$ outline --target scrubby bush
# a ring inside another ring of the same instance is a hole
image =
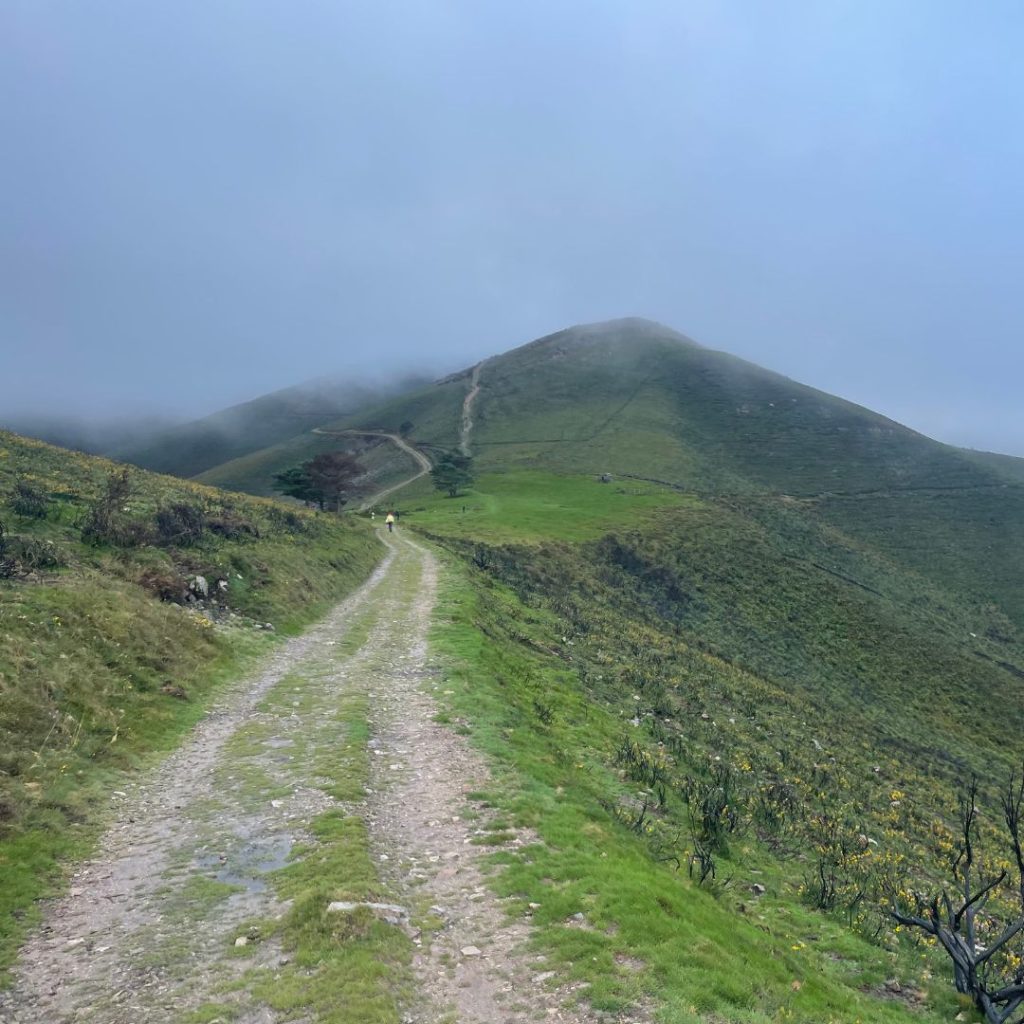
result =
[[[11,578],[16,574],[18,566],[16,561],[9,551],[9,539],[4,524],[0,521],[0,579],[7,579]]]
[[[219,536],[231,540],[238,540],[246,538],[258,539],[261,535],[257,525],[233,512],[225,511],[222,515],[209,518],[206,523],[208,529]]]
[[[169,570],[153,567],[145,570],[138,579],[138,583],[143,589],[157,597],[162,601],[180,604],[184,603],[187,592],[187,586],[185,580],[178,574]]]
[[[292,533],[301,533],[306,531],[306,522],[301,515],[289,509],[284,509],[276,505],[267,507],[266,516],[270,525],[276,528],[285,530]]]
[[[155,519],[158,543],[162,545],[192,546],[201,540],[207,525],[205,512],[197,506],[185,503],[177,503],[161,508],[157,511]]]
[[[54,569],[63,567],[67,565],[67,556],[63,549],[51,541],[28,537],[16,537],[10,537],[8,548],[11,554],[21,566],[27,569]]]
[[[17,514],[26,518],[41,519],[46,518],[51,504],[49,496],[41,490],[24,480],[17,480],[10,503],[12,510]]]
[[[89,507],[81,532],[83,542],[94,545],[109,544],[120,547],[138,547],[151,541],[152,534],[145,524],[127,518],[132,490],[132,485],[128,468],[109,474],[103,493]]]

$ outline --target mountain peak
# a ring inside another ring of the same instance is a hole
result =
[[[605,344],[613,347],[651,343],[675,342],[695,348],[703,348],[697,342],[683,334],[654,320],[634,316],[573,325],[524,345],[521,349],[547,346],[572,348],[586,345]]]

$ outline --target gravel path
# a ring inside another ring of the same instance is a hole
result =
[[[344,808],[365,818],[383,878],[407,907],[433,903],[445,927],[418,939],[414,965],[418,994],[402,1020],[419,1024],[512,1024],[541,1019],[573,1024],[599,1018],[562,1007],[571,992],[549,988],[556,981],[524,947],[530,922],[511,920],[485,885],[484,848],[471,844],[482,823],[464,817],[467,792],[487,786],[487,767],[459,736],[435,722],[438,671],[429,662],[426,641],[437,587],[437,563],[429,552],[399,532],[382,538],[389,553],[368,582],[310,631],[282,645],[258,672],[227,691],[182,747],[156,770],[116,795],[116,822],[103,837],[98,854],[75,874],[69,894],[48,907],[43,925],[24,947],[11,991],[0,993],[0,1019],[7,1024],[136,1024],[179,1020],[208,1001],[232,999],[242,1024],[277,1024],[279,1018],[246,991],[246,971],[288,962],[274,941],[259,942],[253,956],[239,957],[234,946],[247,921],[280,917],[285,910],[264,875],[285,863],[296,843],[309,844],[308,823],[336,804],[315,772],[319,755],[336,747],[338,724],[332,712],[348,695],[369,695],[371,771],[367,800]],[[510,845],[532,840],[520,835]]]

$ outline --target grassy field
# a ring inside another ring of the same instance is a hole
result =
[[[629,482],[601,483],[596,477],[567,477],[541,471],[487,474],[466,495],[454,498],[427,491],[424,484],[416,495],[403,493],[399,504],[406,509],[405,520],[431,532],[456,537],[485,539],[488,543],[525,542],[536,543],[546,539],[581,540],[596,538],[612,527],[625,522],[639,526],[654,521],[665,509],[694,505],[697,501],[662,486]]]
[[[89,526],[119,466],[7,434],[0,434],[0,515],[12,577],[0,582],[0,966],[10,962],[17,940],[35,919],[34,900],[61,883],[68,861],[89,849],[109,793],[124,770],[168,749],[199,716],[217,687],[250,665],[281,636],[297,631],[364,579],[380,557],[381,548],[365,525],[136,471],[129,476],[128,490],[110,511],[106,536],[89,536]],[[211,596],[188,601],[188,582],[202,576]]]

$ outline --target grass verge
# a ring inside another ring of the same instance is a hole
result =
[[[868,942],[836,920],[808,909],[787,885],[777,862],[755,839],[743,840],[719,864],[719,885],[701,888],[682,871],[653,857],[647,836],[626,826],[608,807],[634,807],[638,792],[613,766],[612,752],[621,741],[624,723],[619,713],[588,698],[566,659],[544,652],[559,625],[540,610],[524,607],[508,590],[476,577],[468,570],[446,575],[433,644],[449,665],[450,714],[470,720],[473,740],[490,756],[496,781],[490,791],[476,796],[495,807],[516,826],[534,829],[541,841],[521,853],[495,852],[497,893],[514,899],[514,912],[532,916],[538,945],[563,976],[582,983],[593,1007],[614,1012],[647,998],[658,1004],[658,1019],[671,1024],[724,1021],[765,1024],[770,1021],[823,1022],[946,1021],[958,1011],[952,992],[930,984],[932,961],[906,949],[889,950]],[[895,998],[884,985],[894,975],[902,978],[907,997]]]

